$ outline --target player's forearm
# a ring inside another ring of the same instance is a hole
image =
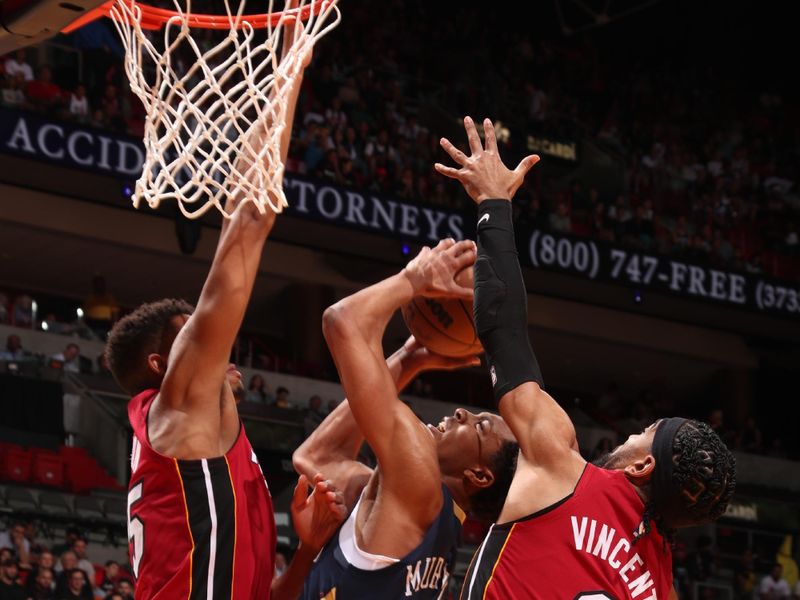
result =
[[[271,598],[274,600],[296,600],[302,592],[305,579],[310,571],[314,560],[320,549],[312,549],[301,544],[295,553],[293,558],[284,573],[273,580],[271,588]]]
[[[529,341],[527,330],[527,295],[518,259],[513,227],[511,202],[504,200],[490,200],[480,203],[477,230],[478,257],[475,268],[474,321],[482,344],[486,352],[491,371],[495,397],[499,401],[506,394],[525,382],[532,381],[543,384],[541,373]]]
[[[353,415],[347,400],[341,403],[293,453],[293,464],[297,472],[305,475],[311,480],[317,473],[321,473],[327,478],[332,480],[337,488],[341,489],[345,488],[345,482],[340,481],[327,465],[342,465],[343,461],[355,460],[364,441],[364,437]]]
[[[293,463],[295,470],[311,479],[318,473],[323,473],[326,477],[334,480],[335,485],[341,489],[346,487],[345,482],[338,481],[328,465],[356,459],[364,441],[364,437],[350,409],[349,401],[345,399],[293,453]],[[385,361],[395,383],[398,392],[408,385],[422,370],[419,361],[410,356],[405,347],[401,347]]]

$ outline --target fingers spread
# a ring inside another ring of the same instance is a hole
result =
[[[540,158],[538,155],[531,155],[524,158],[519,164],[516,168],[515,171],[523,176],[536,164],[539,162]]]
[[[460,165],[465,165],[468,159],[468,158],[462,151],[457,148],[446,138],[441,138],[440,143],[442,147],[453,160]]]
[[[497,152],[498,148],[497,147],[496,135],[494,127],[492,121],[487,118],[484,121],[484,129],[485,147],[487,151],[492,151]]]
[[[436,171],[445,176],[451,178],[455,179],[459,179],[459,170],[451,167],[448,167],[439,163],[435,163],[434,167]]]
[[[478,132],[471,117],[467,116],[464,120],[465,128],[469,143],[470,149],[473,155],[478,154],[483,150]]]

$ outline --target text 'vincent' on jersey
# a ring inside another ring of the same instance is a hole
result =
[[[672,586],[671,552],[654,525],[649,533],[634,543],[633,534],[641,522],[645,505],[622,471],[607,471],[588,464],[573,493],[559,502],[528,517],[492,527],[471,561],[460,595],[461,600],[600,599],[667,600]]]
[[[302,598],[306,600],[334,600],[338,599],[381,600],[398,600],[402,599],[433,600],[448,598],[449,583],[455,558],[455,552],[465,514],[453,501],[447,489],[443,486],[444,501],[440,513],[428,529],[419,545],[404,557],[397,559],[370,554],[357,547],[355,532],[355,521],[360,502],[356,504],[348,518],[318,556],[306,581]]]

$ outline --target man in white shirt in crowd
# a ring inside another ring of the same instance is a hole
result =
[[[30,83],[34,78],[33,68],[25,60],[25,49],[18,49],[13,56],[8,56],[6,59],[4,64],[6,75],[10,77],[20,73],[23,75],[25,81]]]
[[[51,356],[51,360],[62,362],[62,367],[65,372],[78,373],[80,372],[80,350],[78,345],[71,342],[65,348],[62,352]]]
[[[776,562],[773,566],[770,574],[765,576],[761,581],[759,589],[759,594],[760,600],[782,600],[791,598],[791,590],[787,581],[782,576],[783,566]]]

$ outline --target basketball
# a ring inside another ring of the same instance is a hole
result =
[[[408,328],[415,338],[429,350],[438,354],[451,357],[461,357],[479,354],[483,351],[473,321],[473,302],[454,298],[428,298],[418,296],[402,308],[402,314]],[[471,287],[473,282],[473,272],[472,267],[462,270],[455,278],[459,284]]]

